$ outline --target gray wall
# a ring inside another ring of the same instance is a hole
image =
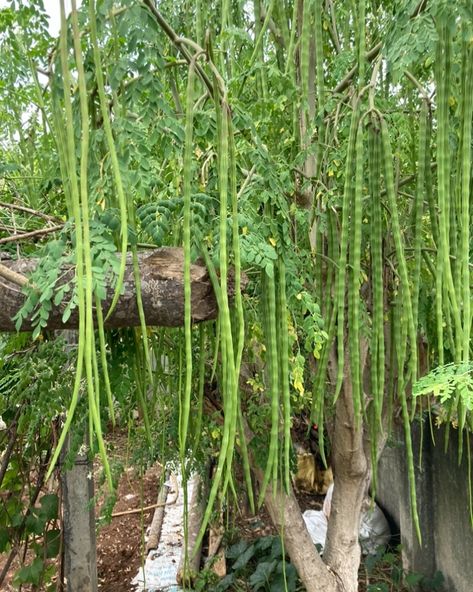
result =
[[[399,526],[403,551],[403,563],[406,570],[432,576],[438,569],[444,574],[446,592],[473,592],[473,530],[470,522],[468,498],[468,480],[465,439],[462,463],[458,465],[458,432],[450,429],[450,443],[448,451],[444,452],[444,429],[433,428],[437,445],[433,445],[427,423],[422,437],[419,424],[413,426],[413,438],[418,509],[422,535],[422,545],[418,543],[410,511],[405,445],[402,428],[397,428],[382,455],[379,463],[377,500],[381,506]]]

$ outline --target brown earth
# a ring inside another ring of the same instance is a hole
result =
[[[112,518],[111,522],[99,529],[97,537],[97,553],[98,587],[101,592],[128,592],[132,589],[130,581],[134,578],[145,559],[144,536],[153,516],[153,510],[144,513],[138,512]],[[137,509],[155,504],[157,500],[159,484],[159,467],[153,467],[141,478],[137,476],[135,470],[130,467],[123,473],[118,489],[117,501],[113,513],[117,513]]]
[[[129,464],[127,434],[116,431],[108,440],[111,458],[123,462],[126,467],[120,478],[117,494],[117,501],[114,507],[111,521],[99,527],[97,533],[97,556],[98,584],[100,592],[131,592],[132,588],[131,583],[145,559],[145,533],[153,518],[153,510],[141,512],[139,508],[154,505],[157,501],[160,483],[160,467],[158,463],[142,476]],[[256,517],[242,510],[246,504],[242,503],[239,511],[234,512],[233,521],[234,531],[237,536],[249,539],[254,539],[276,533],[269,517],[263,507]],[[298,492],[301,509],[321,509],[321,496]],[[6,581],[3,582],[2,592],[12,592],[16,590],[11,583],[14,573],[20,567],[17,559],[12,565]],[[104,499],[99,490],[97,497],[96,516],[99,518]],[[100,468],[94,471],[97,483],[99,480]],[[22,586],[22,592],[30,592],[31,586]],[[115,514],[129,511],[126,515],[114,516]],[[5,558],[0,555],[0,569]],[[57,582],[58,576],[54,576],[53,582]],[[56,560],[57,567],[56,572],[60,569]],[[58,582],[57,590],[61,590]]]

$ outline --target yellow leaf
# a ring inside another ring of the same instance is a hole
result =
[[[292,370],[293,386],[294,388],[301,396],[304,395],[305,390],[303,382],[303,366],[299,365],[295,365]]]
[[[269,241],[274,248],[276,245],[276,240],[274,238],[270,237],[269,240]]]
[[[301,380],[299,379],[301,378],[298,378],[294,380],[294,388],[301,396],[304,394],[305,390]]]

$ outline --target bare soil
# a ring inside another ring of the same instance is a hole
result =
[[[132,590],[131,581],[137,573],[145,558],[145,545],[144,536],[153,516],[153,510],[142,513],[140,511],[113,518],[110,523],[100,528],[97,537],[97,556],[98,584],[100,592],[128,592]],[[155,504],[157,500],[159,484],[159,469],[155,467],[151,469],[140,479],[131,466],[123,473],[118,489],[117,501],[113,513],[138,509]]]
[[[97,534],[97,554],[98,584],[100,592],[132,592],[131,582],[144,562],[145,558],[145,533],[152,520],[154,510],[142,512],[140,508],[154,505],[157,501],[161,468],[157,463],[142,476],[131,466],[126,467],[120,478],[117,494],[117,501],[114,507],[111,521],[99,527]],[[233,531],[236,536],[252,540],[272,534],[277,534],[268,516],[263,507],[257,516],[252,516],[243,509],[245,505],[243,502],[233,516]],[[124,463],[128,463],[126,434],[118,431],[108,438],[108,444],[112,447],[111,456]],[[323,498],[317,495],[298,492],[301,509],[321,509]],[[2,587],[2,592],[12,592],[16,590],[12,584],[13,575],[19,567],[19,563],[16,559],[12,565],[7,578]],[[96,507],[96,517],[100,516],[104,500],[99,491]],[[97,491],[100,471],[99,467],[94,471]],[[31,586],[22,586],[22,592],[30,592]],[[0,555],[0,570],[6,557]],[[128,511],[126,515],[114,516],[115,514]],[[57,570],[59,573],[59,562],[56,560]],[[53,581],[57,582],[58,576],[54,576]]]

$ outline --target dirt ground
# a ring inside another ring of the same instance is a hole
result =
[[[112,514],[138,509],[138,511],[121,516],[113,517],[110,523],[100,527],[97,534],[97,556],[98,584],[100,592],[131,592],[132,588],[130,583],[137,573],[144,559],[143,550],[145,532],[153,517],[153,510],[142,513],[139,508],[156,504],[158,494],[160,471],[159,465],[155,465],[141,478],[131,466],[125,469],[120,479],[117,495],[117,501]],[[111,456],[125,462],[127,442],[125,435],[118,432],[113,437],[113,451]],[[20,567],[19,561],[15,558],[0,589],[3,592],[17,592],[12,582],[14,574]],[[100,516],[100,511],[103,500],[103,496],[97,495],[96,516]],[[0,554],[0,572],[5,562],[8,554]],[[53,580],[59,591],[58,574],[54,575]],[[24,592],[32,590],[31,586],[25,585],[20,589]],[[59,570],[59,561],[55,559],[56,574]],[[95,471],[97,479],[100,471]],[[25,559],[28,564],[29,553]]]
[[[137,573],[144,560],[144,535],[153,518],[153,510],[143,514],[135,513],[113,518],[111,523],[99,529],[97,540],[97,560],[99,587],[100,592],[131,592],[132,588],[130,583]],[[114,514],[143,506],[155,504],[157,500],[160,474],[159,466],[155,466],[146,473],[141,481],[136,475],[132,467],[125,470],[120,481]],[[245,504],[240,505],[240,512],[234,512],[233,524],[240,537],[254,539],[272,534],[277,534],[266,511],[262,508],[257,516],[252,516],[242,511]],[[302,511],[309,509],[321,509],[323,500],[321,496],[299,492],[298,497]],[[114,440],[114,454],[124,460],[126,456],[126,438],[118,433]],[[100,512],[100,502],[97,507],[97,512]]]
[[[153,517],[153,510],[142,513],[132,513],[112,518],[111,522],[99,529],[97,537],[97,556],[98,584],[100,592],[130,592],[132,588],[130,583],[137,573],[145,558],[144,541],[145,532]],[[125,511],[137,509],[155,504],[157,500],[159,484],[159,469],[155,467],[151,469],[140,479],[131,467],[123,473],[118,490],[117,502],[114,508],[113,514]]]
[[[152,520],[154,509],[141,513],[140,508],[156,504],[159,491],[161,467],[157,464],[140,477],[132,466],[126,466],[121,476],[117,494],[117,500],[110,523],[100,526],[97,533],[97,556],[98,584],[100,592],[132,592],[131,582],[138,572],[145,559],[145,533]],[[254,539],[276,533],[266,512],[262,509],[258,516],[254,517],[241,512],[236,512],[233,517],[233,524],[240,537]],[[127,464],[127,435],[116,431],[111,442],[112,448],[111,456]],[[298,493],[301,509],[320,509],[322,504],[320,496]],[[12,592],[16,591],[11,582],[12,578],[19,565],[17,560],[12,565],[7,578],[2,585],[2,592]],[[97,496],[96,517],[100,515],[103,498],[99,492]],[[22,592],[31,591],[31,586],[22,586]],[[0,554],[0,570],[5,559]],[[97,482],[100,470],[94,471]],[[123,512],[130,512],[119,516],[114,515]],[[52,580],[57,582],[57,576]]]
[[[136,575],[145,558],[145,538],[146,529],[153,518],[153,509],[143,513],[139,511],[121,516],[113,517],[110,523],[100,528],[97,535],[97,558],[98,588],[103,592],[128,592],[132,590],[131,581]],[[159,480],[160,471],[158,466],[154,466],[141,479],[132,467],[126,468],[120,480],[117,495],[117,502],[113,510],[113,514],[133,510],[155,504],[158,496]]]

